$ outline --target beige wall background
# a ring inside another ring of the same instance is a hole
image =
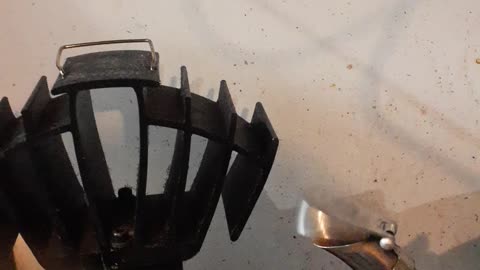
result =
[[[193,92],[216,99],[220,79],[227,79],[238,112],[250,119],[256,100],[263,103],[281,140],[277,159],[266,187],[241,239],[235,243],[229,243],[222,205],[218,210],[201,253],[186,264],[186,269],[343,269],[337,261],[321,250],[315,249],[304,239],[295,236],[295,207],[302,193],[312,187],[319,189],[318,196],[326,193],[341,196],[364,196],[392,213],[399,224],[399,241],[416,260],[419,269],[477,269],[480,262],[480,191],[480,126],[480,64],[480,2],[473,0],[450,1],[444,0],[369,0],[313,1],[269,0],[219,1],[209,0],[187,1],[127,1],[121,0],[85,1],[25,1],[3,0],[0,4],[0,96],[8,96],[15,111],[20,110],[40,76],[47,75],[51,85],[58,74],[54,64],[57,47],[69,43],[122,38],[151,38],[160,54],[160,71],[163,84],[178,86],[180,65],[188,67]],[[108,161],[117,187],[134,182],[137,138],[136,108],[128,104],[133,95],[126,90],[114,91],[110,90],[97,91],[94,96],[98,122]],[[173,134],[169,129],[152,130],[154,146],[164,150],[152,157],[162,164],[167,161]],[[161,180],[167,169],[167,164],[149,170],[151,192],[161,189]],[[204,142],[197,137],[194,148],[192,170],[197,166]],[[86,52],[86,50],[67,51],[66,56]],[[71,140],[65,135],[66,144],[71,148]],[[131,46],[112,46],[116,49],[125,49]]]

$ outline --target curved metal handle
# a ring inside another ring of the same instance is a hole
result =
[[[65,73],[63,66],[60,62],[62,53],[66,49],[77,48],[82,47],[113,44],[128,43],[148,43],[150,47],[152,59],[150,69],[154,70],[157,64],[158,59],[157,59],[154,47],[152,41],[149,39],[122,39],[120,40],[111,40],[101,41],[89,42],[73,44],[64,45],[60,47],[57,53],[56,60],[56,65],[58,69],[61,76],[64,77]]]

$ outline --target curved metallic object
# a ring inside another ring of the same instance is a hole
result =
[[[402,253],[400,249],[395,243],[396,225],[389,221],[384,221],[373,218],[369,218],[359,209],[352,205],[348,211],[348,216],[344,213],[328,214],[324,211],[306,201],[302,201],[298,213],[297,229],[298,233],[306,237],[310,238],[315,245],[329,252],[342,260],[354,270],[415,270],[414,263]],[[347,207],[340,202],[335,202],[336,206],[333,206],[336,210]],[[355,225],[353,221],[357,218],[359,222]]]
[[[221,81],[218,100],[214,101],[190,92],[186,67],[181,68],[181,87],[177,88],[160,85],[157,56],[153,51],[134,51],[130,50],[97,52],[67,58],[63,67],[59,63],[61,49],[57,58],[57,66],[69,72],[59,76],[50,91],[45,76],[40,79],[18,118],[12,113],[7,97],[0,100],[0,257],[8,257],[16,237],[20,232],[40,263],[47,269],[182,269],[182,262],[192,257],[200,250],[219,200],[222,195],[230,236],[233,241],[238,239],[261,193],[273,164],[279,141],[262,105],[257,103],[250,123],[238,116],[225,81]],[[136,194],[129,188],[123,188],[115,193],[96,125],[90,92],[105,87],[129,87],[136,94],[139,109],[140,145]],[[162,194],[146,195],[148,161],[149,126],[160,126],[178,129],[168,178]],[[208,143],[191,189],[185,190],[189,162],[191,138],[193,134],[208,138]],[[60,134],[72,133],[81,179],[77,179]],[[64,46],[65,48],[113,43],[108,41]],[[238,153],[229,170],[230,158],[233,151]],[[13,269],[11,265],[0,265],[0,269]]]

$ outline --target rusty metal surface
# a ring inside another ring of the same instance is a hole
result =
[[[0,181],[0,214],[3,218],[0,225],[4,234],[0,235],[0,256],[8,256],[19,231],[41,264],[48,269],[105,269],[139,269],[182,269],[182,261],[191,258],[200,250],[220,197],[223,196],[231,240],[238,239],[263,188],[274,160],[279,141],[261,104],[257,104],[250,123],[237,115],[226,82],[221,81],[218,101],[212,101],[190,92],[186,67],[181,68],[181,85],[179,89],[160,85],[158,71],[150,69],[150,53],[145,51],[109,51],[82,55],[68,58],[65,64],[66,76],[58,79],[49,91],[45,76],[41,78],[18,118],[14,116],[5,97],[0,103],[0,163],[2,170]],[[115,195],[95,121],[90,92],[103,87],[131,87],[138,98],[140,131],[140,151],[136,195],[128,188],[121,189]],[[163,194],[146,195],[147,168],[156,164],[148,164],[148,127],[154,125],[176,128],[177,134],[170,172]],[[192,134],[204,136],[209,140],[199,169],[190,191],[185,191]],[[77,179],[60,135],[67,132],[72,132],[81,179]],[[238,152],[231,169],[228,168],[232,151]],[[49,93],[62,95],[51,97]]]

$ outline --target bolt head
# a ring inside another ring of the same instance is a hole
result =
[[[393,238],[383,237],[385,238],[381,238],[380,243],[379,242],[381,248],[385,250],[393,250],[395,246],[395,242]]]

